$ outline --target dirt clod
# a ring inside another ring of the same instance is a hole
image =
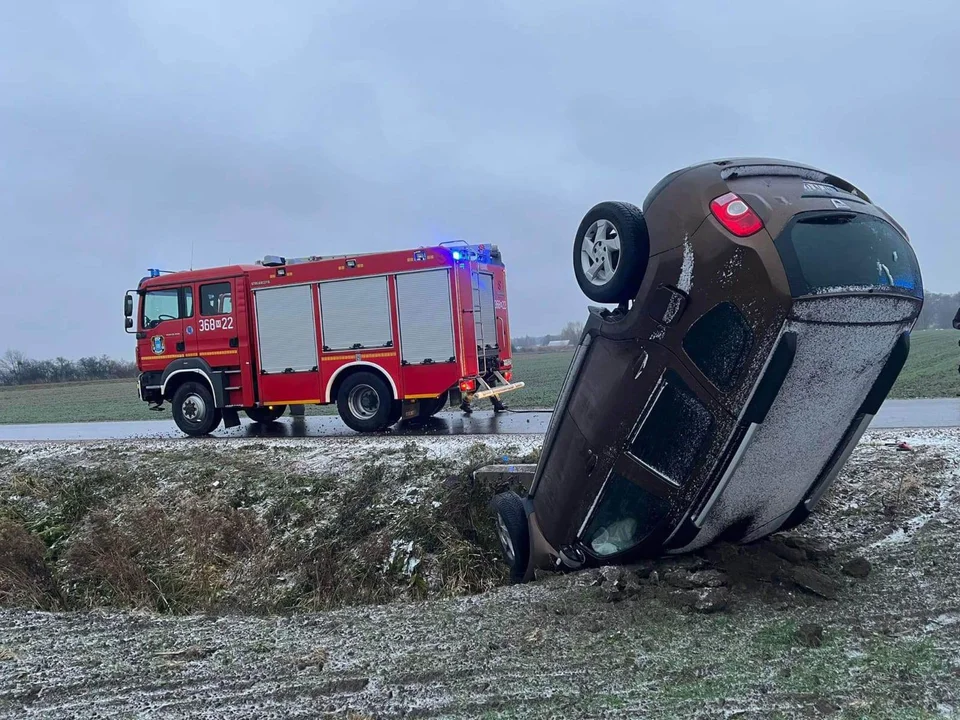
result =
[[[702,588],[705,587],[713,588],[725,586],[729,583],[726,575],[718,570],[714,569],[708,569],[695,572],[689,575],[689,580],[694,587]]]
[[[804,549],[788,545],[780,538],[774,538],[770,543],[771,550],[779,557],[793,564],[799,564],[807,561],[807,554]]]
[[[664,574],[663,579],[668,585],[681,589],[693,589],[695,585],[691,578],[691,573],[681,570],[673,570]]]
[[[681,606],[693,609],[699,613],[707,614],[719,612],[727,608],[729,601],[729,591],[725,588],[701,588],[680,593],[676,598]]]
[[[852,577],[859,579],[863,579],[869,576],[872,569],[872,564],[865,558],[861,557],[857,557],[844,564],[842,568],[843,572]]]
[[[816,562],[829,559],[835,555],[835,550],[823,542],[800,536],[788,536],[783,539],[784,546],[802,549],[809,559]]]
[[[827,575],[811,567],[797,567],[792,570],[790,576],[793,582],[802,589],[827,599],[836,599],[839,589],[838,583]]]

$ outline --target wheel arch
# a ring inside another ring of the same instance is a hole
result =
[[[201,358],[185,358],[171,362],[162,374],[160,382],[160,392],[162,397],[168,400],[172,398],[178,388],[184,383],[192,379],[200,381],[208,386],[214,398],[215,407],[222,409],[225,405],[225,391],[222,373],[214,371],[206,361]]]
[[[372,370],[384,379],[391,389],[394,401],[400,399],[398,389],[393,378],[382,366],[366,361],[353,361],[337,369],[328,381],[325,391],[324,398],[326,403],[334,402],[340,386],[348,377],[358,372]]]

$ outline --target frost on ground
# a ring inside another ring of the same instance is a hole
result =
[[[790,533],[743,547],[715,545],[699,553],[640,565],[542,577],[527,586],[503,587],[491,529],[481,517],[484,492],[449,478],[502,453],[518,458],[537,452],[530,438],[460,439],[124,443],[0,448],[0,641],[0,717],[648,717],[763,718],[822,717],[955,717],[960,709],[960,431],[868,432],[834,489],[808,523]],[[346,566],[347,574],[330,573],[323,558]],[[899,441],[910,442],[916,452],[897,452]],[[355,494],[367,482],[377,491]]]

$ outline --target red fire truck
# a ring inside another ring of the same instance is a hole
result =
[[[402,251],[330,257],[285,258],[268,256],[256,264],[177,272],[153,271],[125,296],[126,331],[137,334],[138,396],[156,410],[168,401],[180,430],[194,437],[210,433],[223,421],[226,427],[238,426],[240,410],[256,422],[272,422],[291,405],[336,403],[343,422],[358,432],[380,431],[404,418],[433,416],[447,404],[500,395],[524,386],[512,380],[512,360],[504,265],[497,245],[443,245]]]

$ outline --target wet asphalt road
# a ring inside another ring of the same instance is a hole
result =
[[[423,423],[403,423],[382,434],[392,436],[519,434],[543,434],[550,419],[550,411],[524,411],[520,410],[497,415],[488,411],[478,411],[469,417],[457,412],[444,412]],[[150,421],[8,425],[0,424],[0,441],[53,441],[176,438],[184,437],[171,420]],[[917,428],[960,427],[960,398],[923,400],[887,400],[870,428]],[[245,437],[339,437],[358,435],[343,424],[337,416],[312,416],[304,418],[286,417],[265,427],[246,421],[240,426],[229,430],[219,429],[213,436],[222,438]]]

